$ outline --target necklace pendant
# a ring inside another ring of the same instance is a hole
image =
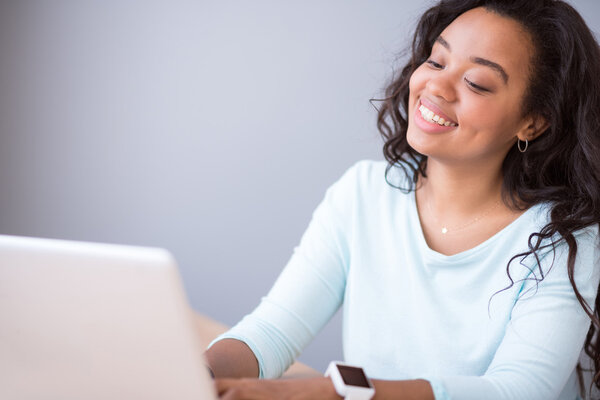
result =
[[[449,230],[445,227],[444,226],[441,230],[442,234],[446,234],[448,231]]]

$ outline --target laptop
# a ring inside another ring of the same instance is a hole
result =
[[[175,261],[168,251],[160,249],[9,236],[0,235],[0,399],[87,399],[173,399],[216,400],[216,395],[202,357],[203,350],[199,345],[192,324],[192,311],[186,299]]]

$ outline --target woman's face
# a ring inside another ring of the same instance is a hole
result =
[[[414,149],[430,158],[445,162],[502,161],[518,136],[522,139],[531,126],[531,119],[523,117],[521,106],[528,82],[532,49],[530,38],[518,22],[481,8],[476,8],[462,14],[449,25],[439,36],[427,61],[417,68],[410,79],[407,141]]]

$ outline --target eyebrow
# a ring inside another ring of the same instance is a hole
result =
[[[503,67],[497,63],[480,57],[471,57],[470,60],[474,63],[491,68],[495,71],[500,74],[505,84],[507,84],[509,77]],[[450,45],[445,39],[440,36],[435,41],[445,47],[448,51],[452,51]]]

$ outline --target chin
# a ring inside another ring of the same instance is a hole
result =
[[[418,131],[418,129],[411,128],[409,121],[409,126],[407,130],[406,139],[411,148],[415,149],[419,153],[425,155],[429,155],[431,148],[431,143],[426,143],[431,141],[424,137],[423,133]]]

